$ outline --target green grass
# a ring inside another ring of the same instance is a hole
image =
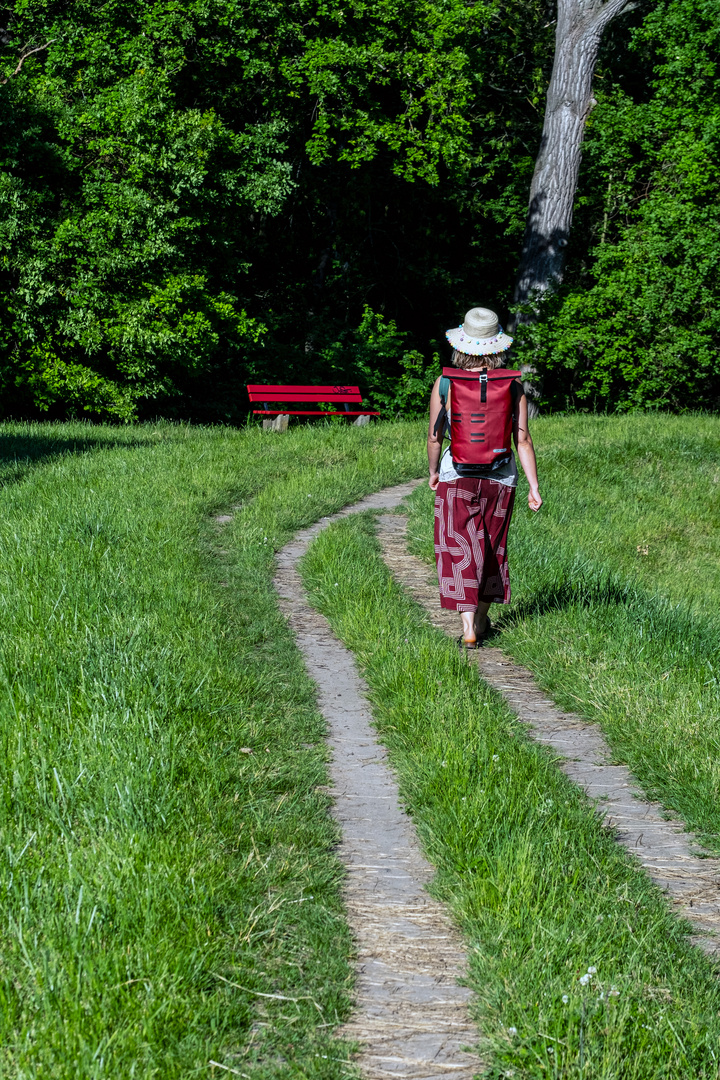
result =
[[[0,893],[5,932],[0,945],[0,1076],[14,1078],[185,1077],[212,1074],[215,1060],[253,1079],[346,1076],[347,1050],[330,1033],[350,1007],[352,946],[344,918],[326,794],[326,755],[313,690],[277,610],[271,584],[274,552],[298,529],[375,489],[424,472],[424,426],[383,424],[360,430],[332,423],[282,434],[157,424],[124,429],[78,425],[0,425]],[[472,947],[472,978],[495,1076],[717,1077],[718,981],[646,877],[635,869],[545,752],[530,744],[505,708],[389,581],[366,522],[347,522],[320,538],[306,563],[318,598],[366,667],[381,727],[430,856],[439,866],[438,891],[453,907]],[[720,422],[711,417],[547,418],[534,425],[545,505],[535,518],[519,503],[509,542],[514,602],[500,616],[499,644],[533,669],[557,701],[601,722],[618,757],[628,762],[645,785],[720,851],[718,657]],[[431,495],[424,487],[410,499],[415,549],[431,559]],[[231,525],[216,526],[211,515],[239,506]],[[578,981],[589,965],[598,968],[587,988]]]
[[[303,574],[316,604],[357,657],[370,689],[378,731],[399,777],[403,800],[414,818],[428,857],[439,867],[434,892],[451,906],[470,948],[470,974],[490,1077],[590,1077],[594,1080],[674,1080],[717,1077],[720,1046],[720,988],[714,969],[701,953],[688,944],[684,929],[647,876],[613,839],[580,792],[560,773],[551,754],[531,742],[499,696],[480,681],[474,668],[464,663],[452,641],[430,626],[421,610],[393,583],[381,559],[369,515],[332,526],[313,544],[303,563]],[[427,538],[426,496],[415,495],[417,535]],[[590,969],[596,969],[585,986],[579,981]]]
[[[544,505],[536,517],[527,510],[524,485],[519,492],[509,543],[512,605],[493,609],[501,633],[496,642],[531,670],[560,705],[600,723],[618,759],[629,764],[647,792],[678,813],[709,849],[720,854],[720,435],[720,418],[701,416],[678,417],[639,415],[619,418],[573,417],[543,419],[534,425]],[[414,551],[432,561],[432,496],[428,490],[418,490],[410,501]]]
[[[299,428],[286,434],[162,425],[131,428],[5,424],[0,429],[0,887],[3,933],[0,945],[0,1074],[5,1078],[165,1078],[229,1074],[209,1066],[212,1060],[255,1078],[337,1077],[348,1049],[331,1039],[332,1026],[348,1013],[352,948],[339,895],[334,828],[327,812],[324,726],[297,652],[277,611],[271,584],[274,552],[295,530],[373,490],[418,474],[423,465],[420,425]],[[233,505],[239,507],[232,524],[221,529],[209,518]]]

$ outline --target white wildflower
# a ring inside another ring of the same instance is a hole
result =
[[[517,1031],[516,1027],[512,1026],[510,1026],[507,1030],[509,1035],[513,1037],[517,1035]]]
[[[590,977],[591,978],[589,974],[584,974],[586,975],[581,976],[579,980],[579,981],[582,986],[586,986],[590,981]]]
[[[597,972],[597,968],[591,965],[588,969],[588,974],[592,976],[596,974]]]
[[[569,1001],[569,995],[565,994],[563,995],[562,996],[562,1000],[563,1004],[567,1004]]]
[[[493,761],[498,761],[499,759],[499,755],[495,754],[494,754],[492,758]]]

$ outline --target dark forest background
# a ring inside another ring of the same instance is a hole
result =
[[[178,0],[22,1],[2,11],[2,70],[10,77],[22,47],[47,44],[0,87],[0,414],[125,420],[158,416],[236,422],[247,416],[246,381],[355,383],[387,413],[418,411],[447,351],[443,333],[477,303],[508,317],[554,44],[554,6],[542,0],[474,3],[467,0]],[[607,30],[595,78],[597,105],[589,118],[565,279],[534,326],[523,328],[514,357],[539,370],[543,409],[713,408],[718,406],[720,322],[720,0],[643,0]]]

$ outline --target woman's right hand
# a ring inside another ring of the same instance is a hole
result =
[[[439,481],[439,472],[434,472],[430,474],[428,482],[431,490],[436,491]]]
[[[528,505],[532,511],[537,512],[543,503],[538,487],[530,488],[528,496]]]

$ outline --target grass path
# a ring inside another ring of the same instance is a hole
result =
[[[329,1034],[350,1010],[352,944],[344,918],[328,803],[324,720],[272,594],[273,554],[298,530],[372,491],[422,473],[422,424],[351,429],[330,424],[276,435],[160,424],[130,428],[5,424],[0,429],[0,884],[4,935],[0,944],[0,1074],[14,1080],[219,1075],[228,1067],[257,1080],[334,1080],[346,1070],[347,1048]],[[471,681],[455,652],[392,583],[363,517],[327,529],[308,554],[305,571],[316,601],[359,659],[371,690],[374,711],[428,855],[439,868],[435,894],[451,905],[469,943],[471,976],[492,1075],[658,1079],[718,1077],[720,999],[716,977],[645,875],[626,859],[543,749],[531,745],[499,696]],[[601,724],[614,751],[653,793],[719,852],[718,516],[720,423],[716,418],[547,419],[535,426],[547,501],[538,520],[517,513],[511,558],[516,600],[502,622],[502,646],[536,673],[556,701]],[[422,552],[428,545],[427,493],[411,499],[411,541]],[[212,519],[240,506],[226,526]]]
[[[393,508],[416,486],[411,484],[384,490],[297,534],[279,553],[275,582],[285,614],[303,655],[309,676],[318,684],[319,706],[328,723],[335,818],[343,831],[338,853],[347,870],[343,896],[357,949],[354,1015],[337,1034],[362,1044],[357,1064],[366,1080],[385,1080],[391,1074],[410,1080],[425,1080],[445,1074],[471,1080],[482,1066],[479,1058],[461,1049],[477,1042],[477,1032],[467,1016],[468,990],[457,985],[456,979],[465,973],[466,959],[444,909],[425,890],[434,870],[420,854],[412,823],[399,806],[397,783],[385,760],[387,754],[372,732],[372,717],[351,655],[334,637],[325,619],[308,604],[297,566],[311,543],[323,530],[352,513]]]
[[[541,692],[529,671],[513,662],[498,648],[488,644],[467,657],[476,665],[482,678],[501,694],[535,740],[559,754],[562,771],[592,799],[599,802],[598,809],[620,843],[638,860],[650,877],[672,900],[676,912],[694,927],[693,942],[711,956],[720,957],[720,860],[694,854],[695,838],[687,834],[682,823],[670,819],[664,807],[647,801],[627,766],[613,762],[610,749],[597,725],[582,721],[577,715],[560,711]],[[438,606],[436,574],[407,550],[407,516],[382,517],[378,524],[383,556],[396,580],[425,608],[433,624],[454,638],[457,633],[457,615]]]
[[[596,1080],[677,1080],[717,1078],[720,1041],[720,989],[714,967],[688,940],[688,927],[674,916],[666,899],[641,868],[615,841],[581,791],[557,768],[553,755],[533,742],[498,693],[480,681],[447,636],[429,625],[424,612],[395,585],[381,556],[372,520],[357,516],[325,530],[309,550],[302,571],[313,601],[355,655],[369,689],[376,725],[398,776],[402,800],[414,819],[427,856],[437,869],[432,893],[450,906],[470,948],[469,976],[489,1077],[591,1077]]]
[[[707,415],[677,416],[634,414],[623,417],[580,416],[544,418],[533,423],[545,504],[535,517],[525,507],[526,484],[521,479],[508,548],[513,596],[510,608],[495,611],[500,646],[531,672],[558,705],[600,725],[616,757],[630,768],[648,796],[677,814],[713,854],[720,855],[720,447],[720,417]],[[409,502],[411,551],[431,564],[433,560],[432,493],[420,488]]]

